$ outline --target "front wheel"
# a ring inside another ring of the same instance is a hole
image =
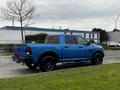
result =
[[[98,65],[103,63],[103,55],[101,53],[97,53],[94,55],[93,56],[91,60],[91,64],[94,65]]]
[[[40,70],[44,72],[51,71],[53,71],[55,69],[56,65],[55,58],[52,56],[46,56],[41,60],[40,65]]]

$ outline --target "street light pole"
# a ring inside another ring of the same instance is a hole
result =
[[[116,19],[115,22],[115,29],[117,29],[117,22],[120,16],[120,14],[119,14]]]

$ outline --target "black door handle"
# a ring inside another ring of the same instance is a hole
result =
[[[68,46],[64,46],[64,48],[68,48]]]

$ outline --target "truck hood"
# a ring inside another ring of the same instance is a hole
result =
[[[100,45],[93,43],[91,43],[90,46],[96,48],[102,49],[104,48]]]

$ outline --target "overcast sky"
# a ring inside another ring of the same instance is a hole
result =
[[[62,26],[62,28],[67,28],[75,30],[91,30],[94,28],[100,28],[105,29],[108,31],[110,31],[114,29],[115,25],[114,23],[116,18],[120,13],[120,0],[32,0],[37,9],[36,12],[39,13],[40,16],[35,22],[32,26],[35,26],[45,28],[59,28],[59,26]],[[11,22],[7,22],[2,20],[0,22],[0,27],[4,26],[5,25],[11,25]],[[7,0],[1,0],[0,6],[4,6]],[[120,18],[118,21],[118,26],[117,26],[120,30]]]

